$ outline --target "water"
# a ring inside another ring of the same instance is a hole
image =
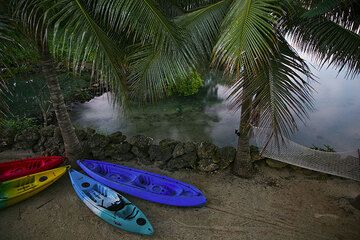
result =
[[[150,136],[156,140],[160,140],[166,138],[171,138],[186,141],[210,141],[221,146],[228,145],[234,145],[236,142],[236,136],[234,133],[239,117],[239,113],[228,111],[226,99],[228,87],[217,82],[222,80],[217,75],[209,74],[206,79],[205,87],[196,96],[190,97],[181,97],[164,100],[156,104],[141,107],[137,106],[131,107],[131,111],[125,117],[118,108],[117,106],[113,107],[111,93],[106,93],[100,97],[96,97],[87,103],[74,105],[71,114],[73,122],[77,125],[94,128],[103,133],[111,133],[117,131],[121,131],[129,136],[140,134]]]
[[[229,104],[226,100],[228,87],[220,81],[216,75],[209,74],[206,79],[207,83],[205,87],[197,96],[190,98],[178,98],[166,100],[154,105],[143,107],[133,107],[131,112],[126,118],[117,107],[113,108],[111,101],[111,94],[107,93],[86,103],[75,105],[71,114],[74,123],[83,127],[92,127],[103,133],[111,133],[117,131],[121,131],[129,136],[139,134],[150,136],[157,140],[167,138],[182,140],[202,141],[207,140],[220,146],[231,145],[235,146],[237,138],[233,131],[239,127],[239,112],[235,112],[229,109]],[[313,83],[316,93],[314,94],[316,111],[311,112],[306,125],[299,123],[299,130],[291,139],[306,146],[320,146],[327,144],[339,151],[353,150],[360,147],[360,103],[359,99],[360,83],[360,77],[350,80],[345,78],[344,74],[338,75],[336,70],[332,69],[317,70],[313,68],[313,72],[318,78],[318,83]]]

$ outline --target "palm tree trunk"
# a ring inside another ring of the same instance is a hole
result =
[[[237,151],[234,163],[233,164],[232,173],[240,177],[247,178],[252,177],[253,173],[253,167],[251,159],[250,151],[249,138],[250,127],[249,123],[251,111],[250,110],[251,104],[251,100],[252,99],[248,98],[243,101],[241,108],[241,114],[239,128],[239,133]]]
[[[75,165],[74,162],[81,154],[81,146],[76,134],[65,105],[64,98],[62,94],[53,61],[47,49],[43,49],[42,53],[42,57],[41,61],[42,71],[46,79],[50,95],[51,100],[54,108],[57,120],[62,136],[64,142],[65,150],[66,157],[70,160],[72,165]]]

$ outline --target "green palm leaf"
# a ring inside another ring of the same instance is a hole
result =
[[[268,0],[250,0],[248,1],[233,1],[229,11],[222,25],[223,30],[214,49],[214,60],[216,64],[225,66],[225,68],[228,72],[233,73],[240,70],[240,68],[245,67],[250,71],[255,71],[259,68],[261,64],[268,62],[275,53],[277,49],[274,49],[275,33],[274,27],[277,17],[281,10],[276,1]]]
[[[260,120],[259,124],[260,128],[266,130],[271,129],[275,138],[278,142],[285,136],[290,136],[297,128],[297,119],[303,122],[307,119],[308,111],[313,109],[312,96],[311,94],[313,90],[308,81],[313,78],[307,65],[288,44],[285,39],[278,35],[278,46],[279,50],[270,61],[270,67],[265,67],[255,75],[244,72],[234,85],[231,92],[230,97],[235,107],[240,106],[245,99],[252,99],[252,106],[248,109],[243,110],[248,111],[252,114],[251,121],[260,113]]]
[[[302,15],[307,11],[299,5],[292,11],[290,10],[287,16],[282,21],[280,26],[284,34],[288,34],[295,45],[303,51],[312,55],[317,62],[322,65],[334,66],[336,68],[340,71],[346,71],[350,77],[360,73],[360,35],[350,30],[323,16],[302,18]]]
[[[230,0],[222,0],[187,14],[181,16],[176,19],[176,21],[186,32],[189,39],[186,41],[189,48],[192,48],[191,52],[194,52],[199,59],[199,61],[203,61],[204,57],[209,58],[211,54],[213,48],[220,33],[220,27],[225,16],[231,2]]]

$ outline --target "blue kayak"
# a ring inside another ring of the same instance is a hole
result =
[[[118,228],[131,232],[146,235],[152,235],[154,231],[152,226],[144,214],[134,205],[124,197],[113,190],[96,181],[89,177],[74,170],[69,170],[70,178],[74,189],[78,196],[90,209],[94,213],[105,221]]]
[[[77,163],[88,175],[111,188],[149,201],[168,205],[186,207],[200,207],[206,204],[206,199],[203,193],[195,187],[190,185],[168,177],[148,172],[115,164],[113,164],[101,161],[89,160],[78,160]]]

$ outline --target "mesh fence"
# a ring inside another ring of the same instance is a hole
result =
[[[263,156],[272,159],[282,162],[308,169],[334,175],[355,180],[360,182],[360,161],[357,150],[346,152],[326,152],[313,149],[304,146],[287,139],[281,144],[277,144],[274,139],[269,139],[269,134],[258,128],[253,128],[251,142],[258,147]]]

